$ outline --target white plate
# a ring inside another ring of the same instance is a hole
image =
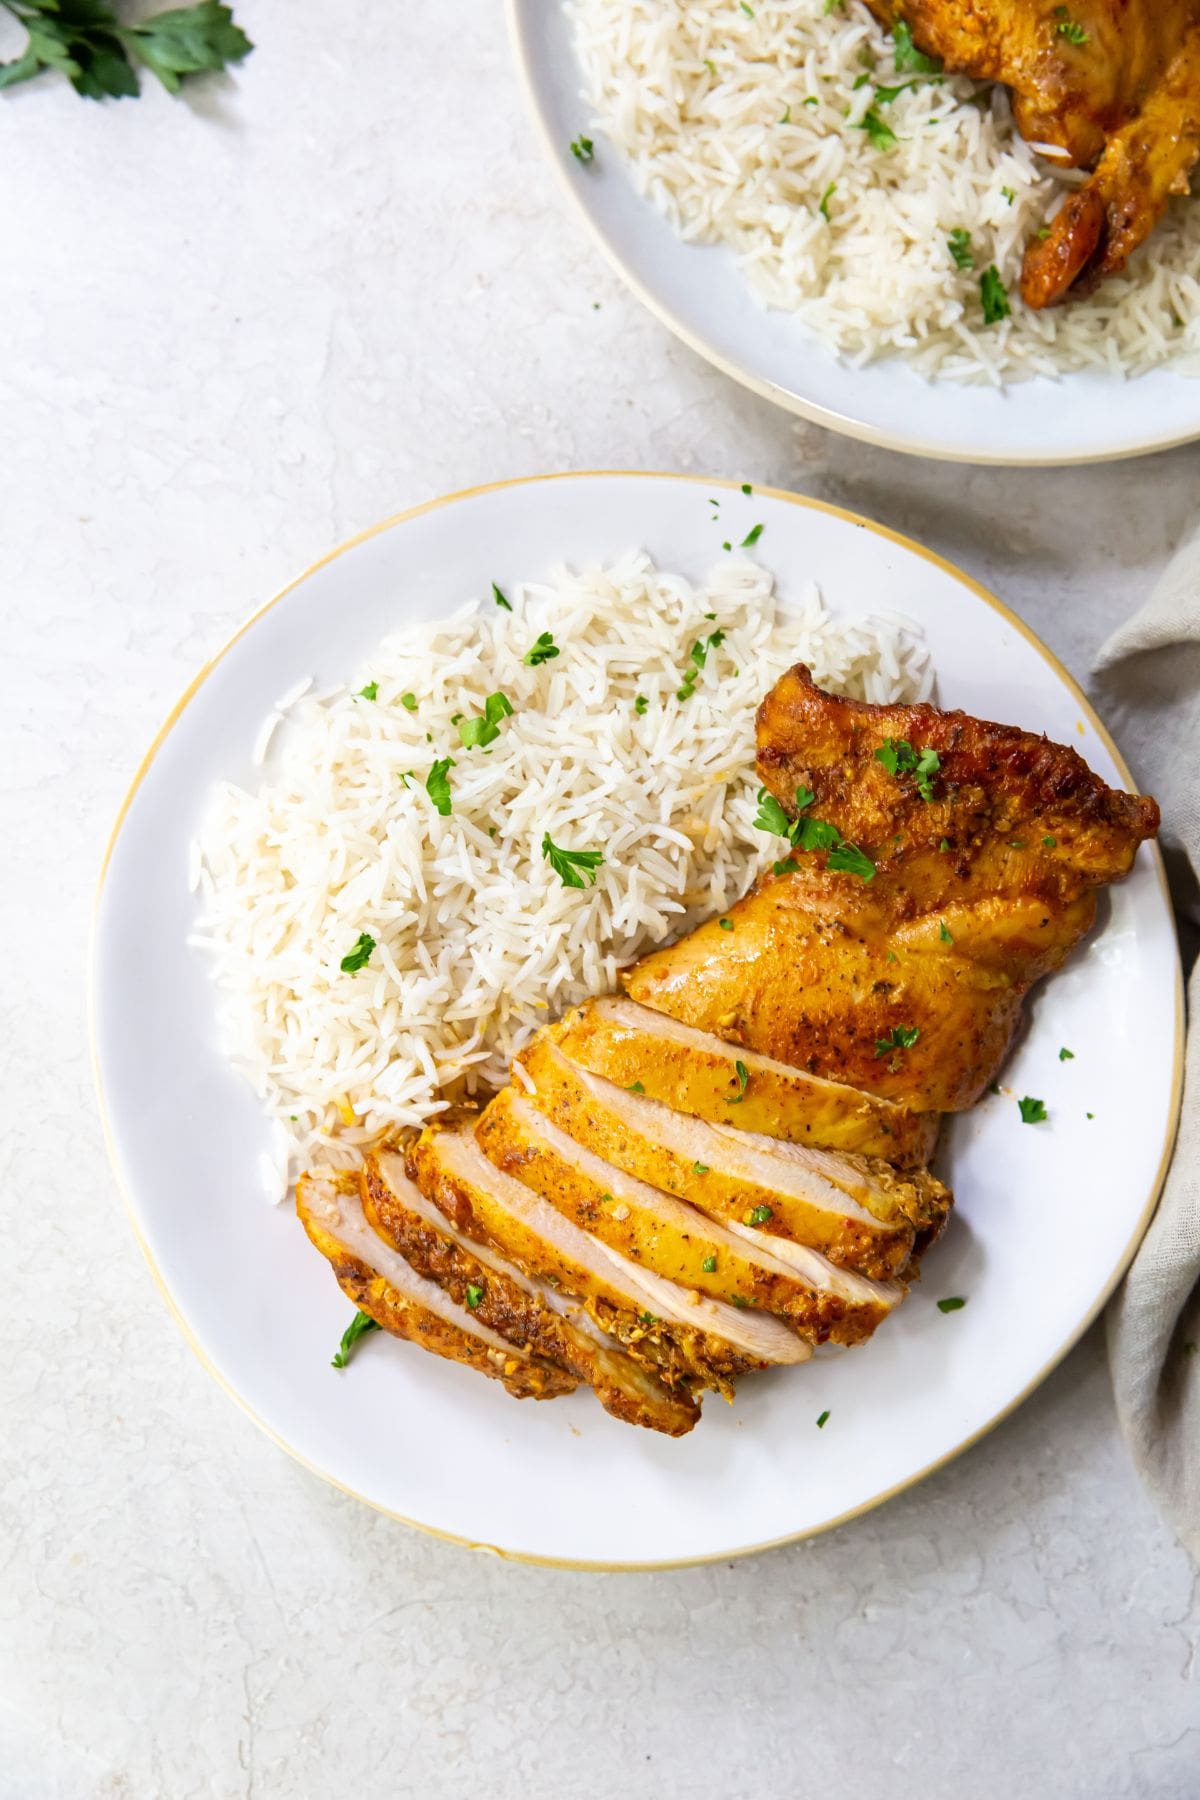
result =
[[[639,298],[690,347],[747,387],[821,425],[893,449],[957,461],[1018,465],[1055,465],[1111,459],[1159,450],[1200,437],[1200,380],[1164,367],[1129,382],[1091,373],[1012,384],[1003,390],[924,380],[898,358],[856,369],[838,361],[786,314],[766,310],[754,297],[727,248],[686,244],[652,203],[639,197],[618,153],[601,154],[585,169],[570,155],[569,144],[589,122],[562,0],[509,0],[510,28],[519,68],[546,151],[577,208],[616,269]]]
[[[701,578],[719,555],[718,538],[764,522],[760,551],[787,596],[815,577],[831,607],[854,614],[885,602],[921,622],[936,657],[941,701],[1070,742],[1111,782],[1126,778],[1107,737],[1070,680],[1012,615],[955,569],[892,533],[812,501],[670,476],[599,474],[502,484],[416,509],[350,543],[268,603],[196,679],[143,763],[116,829],[98,899],[94,947],[94,1045],[102,1105],[136,1233],[194,1348],[259,1423],[306,1464],[374,1504],[430,1530],[520,1556],[580,1564],[640,1566],[727,1556],[819,1530],[881,1500],[967,1446],[1041,1380],[1093,1318],[1130,1257],[1155,1199],[1178,1106],[1180,1007],[1176,945],[1157,852],[1144,846],[1131,879],[1111,894],[1102,928],[1037,999],[1004,1085],[1045,1099],[1051,1122],[1024,1127],[1012,1097],[991,1098],[949,1130],[944,1164],[959,1194],[958,1212],[921,1285],[870,1346],[798,1371],[748,1380],[734,1408],[710,1399],[696,1432],[676,1443],[612,1422],[587,1393],[549,1404],[515,1403],[493,1384],[391,1339],[371,1339],[344,1374],[328,1365],[351,1309],[288,1209],[265,1204],[256,1167],[270,1136],[254,1097],[214,1047],[212,995],[201,956],[184,945],[197,905],[188,891],[188,846],[214,779],[256,780],[250,750],[274,699],[305,675],[336,684],[386,632],[409,619],[439,615],[489,587],[643,545],[664,566]],[[933,1302],[966,1295],[966,1309],[943,1316]],[[713,525],[707,495],[723,487],[722,523]]]

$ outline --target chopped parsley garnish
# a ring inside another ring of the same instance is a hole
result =
[[[339,1348],[332,1359],[331,1366],[338,1369],[346,1367],[359,1340],[368,1333],[381,1329],[377,1322],[360,1309],[342,1335]]]
[[[410,691],[405,693],[400,696],[400,703],[407,711],[414,712],[417,710],[418,704],[415,694]]]
[[[736,1294],[731,1297],[733,1305],[739,1309],[747,1309],[751,1304],[749,1300],[743,1296]]]
[[[720,929],[727,932],[734,930],[734,925],[733,920],[727,917],[722,917],[718,922]]]
[[[466,1290],[466,1302],[469,1309],[476,1310],[485,1296],[485,1287],[480,1284],[468,1283]]]
[[[512,612],[512,607],[509,601],[497,584],[493,580],[492,585],[492,591],[495,604],[507,611]]]
[[[911,775],[922,800],[928,803],[934,799],[933,780],[940,768],[940,760],[936,752],[928,747],[917,752],[908,740],[895,740],[888,738],[875,750],[875,757],[892,776]]]
[[[818,1430],[824,1428],[830,1416],[830,1411],[827,1409],[821,1412],[816,1421]]]
[[[551,631],[545,631],[538,636],[533,647],[528,651],[523,659],[525,666],[536,667],[559,656],[561,651],[554,643]]]
[[[780,125],[791,124],[791,107],[789,102],[786,106],[783,114],[777,122]]]
[[[462,720],[458,725],[459,736],[465,748],[486,747],[500,737],[499,721],[513,713],[513,706],[502,692],[495,692],[487,698],[483,716]]]
[[[197,0],[124,26],[106,0],[4,0],[4,7],[28,32],[23,54],[0,67],[0,88],[8,88],[51,69],[67,77],[78,95],[93,100],[134,97],[140,93],[137,65],[151,71],[169,94],[178,94],[185,78],[241,61],[255,47],[234,20],[230,8],[216,0]]]
[[[649,703],[648,698],[642,695],[638,695],[635,700],[635,713],[639,716],[643,716],[648,709]]]
[[[949,840],[944,837],[940,841],[938,847],[939,851],[944,852],[948,852],[951,848]]]
[[[543,858],[549,861],[552,868],[566,887],[580,889],[587,885],[594,885],[596,880],[595,870],[604,862],[603,852],[588,850],[579,851],[560,848],[553,843],[548,833],[544,833],[541,847]]]
[[[659,1322],[656,1316],[647,1311],[639,1314],[639,1322],[647,1326],[651,1326]]]
[[[830,222],[829,202],[836,191],[837,182],[830,182],[824,191],[818,209],[827,222]]]
[[[903,21],[897,21],[893,28],[893,56],[896,69],[901,72],[917,74],[940,74],[943,69],[942,61],[919,51],[913,43],[911,28]]]
[[[873,108],[868,110],[863,119],[854,129],[866,131],[874,148],[879,151],[888,151],[900,141],[887,123],[880,118]]]
[[[747,1222],[751,1225],[756,1226],[768,1222],[773,1216],[773,1210],[771,1206],[766,1204],[760,1204],[749,1213]]]
[[[702,1269],[707,1273],[714,1273],[717,1269],[717,1259],[715,1254],[711,1254],[703,1260]]]
[[[1095,1115],[1091,1112],[1087,1112],[1085,1116],[1089,1121],[1094,1119]]]
[[[693,1173],[699,1176],[706,1175],[710,1170],[708,1165],[704,1165],[698,1161],[693,1163]]]
[[[939,922],[939,934],[941,941],[952,944],[954,940],[953,936],[943,920]]]
[[[594,158],[594,142],[582,134],[570,142],[570,153],[581,163],[590,163]]]
[[[755,15],[753,10],[746,0],[740,0],[740,8],[747,17],[754,19]]]
[[[758,523],[751,528],[741,542],[741,547],[751,547],[758,541],[762,534],[764,527],[763,523]]]
[[[983,274],[980,279],[980,290],[984,321],[988,325],[995,324],[1010,315],[1011,309],[1008,295],[998,269],[993,264]]]
[[[900,94],[909,88],[918,85],[914,82],[906,82],[888,86],[876,86],[875,91],[875,98],[877,103],[888,104],[895,100]]]
[[[738,1085],[738,1091],[736,1096],[727,1098],[726,1103],[730,1105],[740,1104],[744,1098],[748,1086],[749,1072],[744,1062],[739,1059],[735,1061],[735,1078]]]
[[[785,838],[796,848],[803,851],[824,850],[829,852],[827,866],[830,871],[853,873],[865,881],[872,879],[876,872],[875,862],[856,846],[845,842],[837,828],[827,821],[804,816],[791,823],[779,801],[764,788],[759,788],[758,797],[759,811],[753,822],[754,827]],[[797,788],[796,805],[801,812],[813,803],[815,795],[811,789]],[[789,859],[773,866],[777,875],[796,867]]]
[[[772,872],[774,876],[778,877],[798,871],[799,865],[790,857],[781,861],[776,861],[772,866]]]
[[[1047,1121],[1048,1115],[1044,1102],[1038,1098],[1026,1096],[1019,1099],[1018,1104],[1022,1122],[1032,1124]]]
[[[427,793],[437,812],[443,817],[449,816],[452,810],[452,802],[448,771],[457,765],[450,757],[434,761],[425,782]]]
[[[875,1042],[875,1057],[879,1058],[912,1047],[920,1036],[920,1028],[911,1026],[896,1026],[885,1036]]]
[[[1015,202],[1015,189],[1004,185],[1001,190],[1002,195],[1010,206]]]
[[[941,1299],[936,1302],[938,1310],[945,1314],[962,1309],[966,1304],[966,1298],[954,1296]]]
[[[852,85],[852,91],[858,91],[870,82],[871,78],[870,73],[862,72],[856,79]]]
[[[376,941],[370,934],[362,932],[351,951],[341,959],[339,967],[343,973],[355,973],[367,965],[376,946]]]
[[[364,698],[370,701],[376,701],[378,693],[378,682],[373,680],[362,688],[354,697],[359,697]]]
[[[724,642],[725,634],[723,630],[717,629],[705,638],[694,642],[689,653],[692,666],[684,674],[682,683],[675,696],[684,702],[692,696],[699,673],[706,665],[709,650],[718,648]]]
[[[1052,835],[1047,835],[1042,838],[1042,846],[1050,848],[1057,847],[1057,838]]]
[[[644,1084],[639,1080],[628,1085],[627,1091],[639,1094],[645,1094]]]
[[[1069,1048],[1061,1047],[1058,1054],[1060,1062],[1064,1062],[1068,1060],[1074,1060],[1074,1054]]]
[[[1068,18],[1066,6],[1055,7],[1056,16],[1059,21],[1056,26],[1056,34],[1076,46],[1081,46],[1089,42],[1089,34],[1079,22]]]
[[[974,267],[974,253],[972,247],[972,233],[964,228],[956,228],[947,235],[946,243],[956,267],[963,271]]]
[[[741,486],[741,490],[744,495],[749,496],[752,494],[753,490],[752,484],[748,483],[743,483]]]

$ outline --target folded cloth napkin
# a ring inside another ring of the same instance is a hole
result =
[[[1174,1155],[1156,1214],[1107,1316],[1109,1359],[1120,1421],[1136,1465],[1182,1543],[1200,1561],[1200,1030],[1192,1028],[1187,1047],[1182,1117]],[[1188,983],[1188,1017],[1200,1021],[1200,967],[1195,957],[1200,927],[1200,531],[1176,554],[1147,603],[1101,648],[1094,673],[1097,698],[1142,787],[1160,801],[1164,822],[1162,844],[1180,926]]]

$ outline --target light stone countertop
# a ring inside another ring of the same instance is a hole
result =
[[[677,344],[626,295],[569,218],[522,115],[495,0],[418,0],[410,5],[237,2],[258,50],[233,81],[110,107],[86,106],[53,81],[0,97],[0,468],[3,496],[0,799],[6,877],[0,884],[0,1142],[4,1154],[0,1795],[5,1800],[303,1796],[700,1797],[1029,1800],[1188,1800],[1200,1792],[1199,1612],[1193,1571],[1144,1496],[1117,1433],[1100,1335],[1095,1330],[1019,1413],[963,1459],[883,1509],[817,1541],[743,1563],[637,1577],[580,1575],[507,1565],[415,1535],[323,1485],[263,1438],[206,1376],[170,1322],[122,1216],[94,1112],[85,1020],[86,933],[95,874],[116,808],[144,748],[186,681],[244,614],[312,559],[383,515],[447,490],[542,469],[640,466],[719,473],[796,488],[864,511],[952,557],[1024,613],[1081,676],[1098,642],[1144,595],[1197,500],[1200,450],[1087,471],[1004,473],[923,464],[824,435],[736,388]]]

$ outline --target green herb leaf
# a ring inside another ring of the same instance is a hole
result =
[[[964,1297],[947,1297],[937,1301],[938,1310],[945,1314],[962,1309],[967,1303]]]
[[[348,1363],[358,1342],[365,1334],[382,1329],[376,1321],[360,1309],[342,1335],[339,1348],[332,1359],[331,1366],[338,1369],[344,1368]]]
[[[1047,1121],[1048,1115],[1044,1102],[1038,1098],[1026,1096],[1019,1099],[1018,1104],[1021,1118],[1023,1123],[1032,1124]]]
[[[730,932],[734,930],[734,922],[729,917],[723,917],[718,920],[719,928],[725,931]]]
[[[927,55],[915,48],[910,27],[902,19],[893,26],[893,54],[895,66],[898,71],[919,74],[940,74],[944,68],[941,59]]]
[[[879,151],[886,151],[894,147],[899,141],[896,135],[874,110],[870,109],[859,124],[853,128],[867,132],[874,148]]]
[[[1057,847],[1057,838],[1052,835],[1047,835],[1042,837],[1042,846],[1050,848]]]
[[[639,716],[643,716],[648,709],[649,702],[646,696],[638,695],[635,700],[635,713]]]
[[[829,202],[836,191],[837,182],[830,182],[824,191],[819,204],[818,209],[827,222],[832,221],[829,209]]]
[[[549,861],[552,868],[566,887],[580,889],[589,884],[594,885],[597,878],[594,871],[605,861],[602,852],[589,850],[580,851],[564,849],[554,844],[549,835],[545,832],[541,847],[543,858]]]
[[[513,706],[502,692],[495,692],[487,698],[483,716],[463,720],[457,725],[463,747],[486,747],[500,737],[499,721],[513,714]]]
[[[739,1059],[735,1061],[735,1077],[738,1087],[738,1091],[735,1097],[728,1097],[725,1103],[732,1105],[741,1103],[747,1089],[749,1077],[749,1072],[744,1062]]]
[[[526,666],[536,667],[559,656],[561,651],[554,643],[552,635],[548,630],[539,635],[533,646],[526,654],[523,660]]]
[[[494,604],[511,613],[513,611],[511,604],[499,586],[493,580],[492,585]]]
[[[972,247],[972,233],[964,228],[956,228],[949,233],[946,242],[952,258],[957,268],[964,270],[972,269],[974,263],[974,253]]]
[[[645,1089],[643,1083],[639,1080],[628,1085],[627,1091],[639,1094],[645,1094]]]
[[[378,683],[373,680],[364,686],[354,697],[360,697],[372,701],[377,700],[378,688]]]
[[[485,1295],[485,1287],[480,1284],[468,1283],[466,1290],[466,1299],[467,1307],[471,1310],[477,1309]]]
[[[1056,33],[1075,46],[1081,46],[1089,42],[1089,34],[1081,24],[1068,18],[1062,18],[1056,26]],[[1055,8],[1057,14],[1065,13],[1066,9],[1062,7]]]
[[[798,872],[799,865],[790,857],[781,861],[774,862],[772,866],[772,872],[774,876],[779,877],[783,875]]]
[[[827,1409],[821,1412],[816,1421],[817,1426],[820,1430],[824,1428],[830,1416],[830,1411]]]
[[[1074,1060],[1074,1053],[1069,1049],[1065,1047],[1059,1049],[1058,1055],[1060,1062],[1064,1062],[1068,1060]]]
[[[704,1165],[699,1162],[693,1162],[693,1173],[699,1176],[705,1175],[710,1171],[708,1165]]]
[[[899,84],[887,86],[876,86],[875,91],[875,99],[877,103],[888,104],[894,101],[900,94],[918,83],[911,81]]]
[[[917,752],[909,741],[888,738],[875,750],[875,757],[892,776],[911,775],[922,800],[928,803],[934,799],[933,779],[940,769],[940,760],[936,752],[928,747]]]
[[[417,710],[418,704],[415,694],[410,691],[405,693],[400,696],[400,703],[407,711],[414,712]]]
[[[143,64],[170,93],[177,93],[186,76],[219,69],[244,58],[254,46],[233,20],[231,9],[212,0],[158,14],[124,27],[105,0],[4,0],[4,7],[26,27],[29,39],[23,56],[0,67],[0,88],[13,86],[51,69],[67,77],[80,95],[92,99],[134,97],[140,92],[134,62]]]
[[[757,798],[759,810],[752,823],[755,828],[779,836],[790,837],[791,824],[780,802],[763,787],[758,790]]]
[[[425,786],[430,799],[438,813],[443,817],[449,816],[452,810],[452,799],[448,771],[456,766],[452,758],[443,758],[434,762],[427,776]]]
[[[773,1208],[767,1204],[760,1204],[751,1211],[748,1218],[748,1224],[755,1226],[762,1225],[770,1220],[773,1216]]]
[[[980,279],[980,290],[984,321],[988,325],[996,323],[1010,315],[1011,307],[1005,286],[997,268],[993,264],[983,274]]]
[[[715,1254],[711,1254],[703,1260],[702,1269],[707,1273],[714,1273],[717,1269],[717,1258]]]
[[[343,973],[355,973],[367,965],[376,946],[376,941],[370,934],[362,932],[351,951],[341,959],[339,967]]]
[[[854,844],[841,843],[829,853],[826,866],[831,871],[852,874],[867,882],[873,879],[877,872],[877,866],[869,856]]]
[[[591,163],[594,159],[594,142],[582,134],[570,142],[570,151],[577,161],[583,164]]]
[[[897,1026],[892,1028],[888,1034],[875,1042],[875,1057],[879,1058],[912,1047],[920,1036],[920,1028],[909,1026]]]
[[[941,941],[952,944],[954,941],[953,936],[944,921],[939,921],[939,934]]]

